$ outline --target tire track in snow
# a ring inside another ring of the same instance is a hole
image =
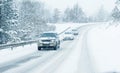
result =
[[[70,43],[72,44],[68,44],[70,45],[66,48],[63,48],[63,50],[60,50],[62,51],[57,54],[55,54],[57,55],[52,58],[50,59],[52,60],[47,61],[49,62],[44,65],[45,66],[40,66],[38,67],[34,70],[30,72],[26,72],[29,73],[34,73],[32,72],[37,73],[53,73],[53,72],[57,67],[58,69],[58,67],[61,63],[61,62],[65,60],[65,58],[67,58],[69,54],[70,53],[71,53],[73,48],[71,47],[75,46],[75,45],[78,40],[77,39],[72,42]],[[65,44],[65,46],[66,46],[66,45]]]
[[[81,47],[81,55],[79,60],[78,70],[77,73],[97,73],[95,72],[95,67],[93,62],[94,62],[93,58],[91,56],[90,54],[89,48],[87,47],[87,37],[89,30],[91,30],[92,28],[95,27],[96,25],[92,25],[92,26],[83,27],[83,29],[85,29],[85,32],[83,33],[83,36],[82,36],[82,47]],[[86,30],[85,28],[87,28]],[[98,26],[98,25],[97,25]]]
[[[5,71],[2,73],[28,73],[26,72],[30,71],[35,68],[39,66],[43,66],[50,60],[52,59],[50,58],[53,58],[60,53],[61,53],[62,50],[63,52],[62,48],[60,49],[57,50],[59,51],[52,51],[54,50],[48,51],[40,51],[31,55],[32,56],[36,57],[34,56],[40,56],[41,55],[41,57],[35,59],[27,62],[27,65],[26,63],[22,63],[19,65],[18,63],[19,66],[18,67],[14,66],[16,67],[11,69],[10,67],[10,70]],[[62,44],[63,44],[62,46],[63,48],[65,43],[71,45],[73,43],[69,42],[63,42]],[[65,49],[64,50],[64,51],[68,49],[67,48]],[[70,43],[71,44],[69,44],[69,43]],[[66,46],[66,45],[65,44],[65,46]],[[41,53],[42,53],[43,54],[41,54]],[[22,66],[21,67],[21,65],[22,65]]]

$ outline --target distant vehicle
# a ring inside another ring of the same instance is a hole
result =
[[[49,48],[47,49],[54,48],[52,49],[57,50],[60,46],[60,41],[57,33],[51,32],[45,32],[47,33],[42,33],[39,40],[38,45],[38,50],[41,50],[43,48],[44,49],[45,48]]]
[[[73,36],[74,35],[78,35],[79,33],[77,29],[72,29]]]
[[[74,34],[73,36],[72,32],[65,32],[63,40],[65,41],[66,40],[74,40]]]

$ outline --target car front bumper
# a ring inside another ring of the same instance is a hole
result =
[[[39,43],[38,46],[42,48],[44,48],[55,47],[57,45],[54,43],[49,43],[47,44],[43,43]]]
[[[62,40],[73,40],[75,38],[71,37],[66,37]]]

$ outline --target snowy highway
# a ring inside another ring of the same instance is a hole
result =
[[[84,0],[0,0],[0,73],[120,73],[120,0]]]
[[[112,73],[116,72],[119,73],[120,69],[119,49],[120,45],[118,44],[120,39],[119,38],[120,26],[116,27],[108,25],[110,24],[108,23],[92,23],[86,24],[74,24],[75,25],[73,28],[73,24],[67,24],[65,28],[64,25],[65,24],[58,24],[56,25],[58,30],[57,31],[61,32],[62,30],[67,28],[70,27],[70,28],[68,31],[74,28],[79,27],[79,35],[75,37],[75,40],[61,41],[61,47],[57,50],[44,50],[38,51],[37,48],[37,44],[35,43],[22,46],[18,47],[14,47],[12,51],[11,48],[7,48],[2,50],[0,50],[0,73],[110,73],[108,72]],[[59,36],[62,37],[63,34]],[[61,31],[59,30],[62,29]]]
[[[61,44],[61,48],[56,51],[51,50],[47,50],[37,51],[24,57],[25,58],[20,58],[20,59],[16,61],[11,61],[14,62],[4,67],[0,68],[0,72],[3,73],[96,73],[94,68],[94,64],[91,63],[93,63],[90,56],[89,49],[88,51],[86,40],[87,40],[86,35],[87,37],[87,32],[92,28],[96,26],[97,25],[84,25],[79,28],[80,31],[78,32],[81,33],[77,36],[76,36],[75,40],[71,41],[63,41]]]

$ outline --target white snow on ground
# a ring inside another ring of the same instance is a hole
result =
[[[61,63],[60,67],[58,67],[58,69],[53,73],[77,73],[78,69],[79,69],[78,66],[81,52],[81,47],[82,45],[81,44],[82,40],[81,42],[82,38],[78,37],[77,38],[78,42],[76,42],[76,43],[71,51],[68,56],[65,60],[65,61]]]
[[[98,73],[105,72],[120,72],[120,56],[119,58],[120,54],[120,26],[115,27],[114,24],[108,27],[109,26],[105,27],[107,26],[103,24],[104,25],[102,25],[99,27],[97,27],[93,29],[90,32],[89,30],[88,39],[88,46],[93,58],[94,58],[95,62],[96,66],[97,64]]]
[[[85,32],[89,29],[88,27],[86,31],[86,29],[80,29],[85,31],[83,32],[85,33],[81,32],[81,36],[80,34],[75,40],[77,41],[73,41],[69,44],[67,45],[63,44],[67,47],[69,48],[62,47],[64,48],[61,48],[61,51],[59,50],[58,49],[59,53],[57,53],[52,59],[51,57],[49,61],[47,60],[48,62],[43,65],[45,66],[40,65],[38,66],[34,69],[27,73],[94,73],[90,71],[92,70],[87,69],[89,68],[92,69],[89,67],[85,67],[90,65],[83,66],[85,69],[81,71],[80,69],[79,71],[79,68],[82,67],[80,63],[83,58],[81,58],[81,54],[83,51],[80,50],[85,49],[87,48],[83,48],[83,44],[82,44],[84,40],[83,39],[85,35],[83,34],[88,34]],[[85,60],[84,58],[85,62],[85,63],[89,62],[89,58],[87,56]],[[83,54],[82,56],[85,57],[85,55]],[[83,65],[85,65],[84,63]],[[80,65],[80,67],[78,66]],[[74,44],[71,44],[72,43]],[[86,53],[85,51],[84,54],[85,52]]]
[[[0,51],[0,67],[3,66],[8,63],[12,63],[14,62],[10,62],[14,60],[14,61],[20,58],[25,58],[23,57],[29,54],[34,53],[37,49],[37,44],[35,43],[27,45],[16,47],[12,48],[14,49],[8,48],[1,50]]]
[[[65,57],[67,55],[69,55],[69,51],[70,52],[72,48],[71,48],[77,40],[73,42],[71,41],[61,43],[61,48],[56,51],[39,51],[38,53],[39,55],[39,52],[45,52],[43,53],[45,54],[40,57],[27,62],[22,64],[19,64],[20,67],[18,67],[8,70],[2,73],[52,73],[48,71],[50,70],[48,69],[52,70],[50,69],[56,70],[53,68],[57,68],[59,66],[56,66],[60,63],[61,65],[61,59]],[[66,45],[70,44],[70,46],[66,46]],[[63,60],[62,61],[63,63]],[[45,72],[42,72],[43,71]]]

